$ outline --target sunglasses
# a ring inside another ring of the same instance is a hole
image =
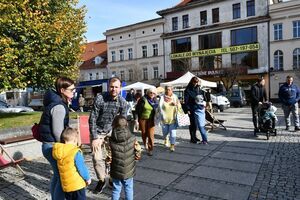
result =
[[[72,92],[73,92],[77,89],[75,88],[66,88],[68,89],[64,89]]]

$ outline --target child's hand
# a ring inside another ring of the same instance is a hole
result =
[[[90,179],[86,181],[86,184],[87,186],[91,184],[91,179]]]

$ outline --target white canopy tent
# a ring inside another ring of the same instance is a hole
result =
[[[141,82],[137,82],[132,84],[131,84],[122,88],[123,92],[125,90],[129,90],[133,88],[135,90],[140,90],[142,91],[142,95],[144,95],[144,91],[145,89],[156,88],[155,86],[148,84],[146,84]]]
[[[172,81],[163,83],[159,83],[161,84],[159,85],[163,87],[168,85],[170,86],[177,87],[185,87],[190,82],[191,78],[195,76],[193,73],[189,72],[187,72],[187,73],[180,77]],[[198,77],[198,78],[201,82],[201,86],[204,87],[217,87],[217,83],[215,82],[207,81],[202,79]]]

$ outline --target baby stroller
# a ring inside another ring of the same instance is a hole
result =
[[[266,102],[258,106],[258,128],[259,132],[266,133],[267,139],[268,141],[271,134],[277,135],[277,130],[275,127],[277,119],[275,113],[277,109],[276,107],[271,104],[273,103],[267,102]],[[257,130],[254,130],[254,134],[256,137],[257,133]]]

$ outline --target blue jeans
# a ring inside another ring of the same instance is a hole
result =
[[[174,124],[163,124],[162,127],[163,136],[165,139],[170,132],[170,136],[169,139],[171,144],[175,144],[176,140],[176,123],[172,123]]]
[[[42,146],[42,151],[43,155],[48,161],[52,167],[53,173],[53,177],[51,178],[50,189],[51,198],[54,200],[64,200],[65,198],[64,192],[63,191],[61,185],[58,168],[57,166],[57,162],[52,156],[52,150],[53,144],[49,143],[43,143]]]
[[[195,121],[195,122],[200,132],[202,138],[202,142],[203,141],[207,142],[207,135],[205,127],[205,109],[201,110],[202,109],[197,109],[194,111]]]
[[[125,180],[115,179],[113,177],[112,181],[113,181],[112,200],[119,200],[121,191],[122,189],[122,185],[124,186],[125,194],[125,200],[133,200],[133,178],[130,178]]]

